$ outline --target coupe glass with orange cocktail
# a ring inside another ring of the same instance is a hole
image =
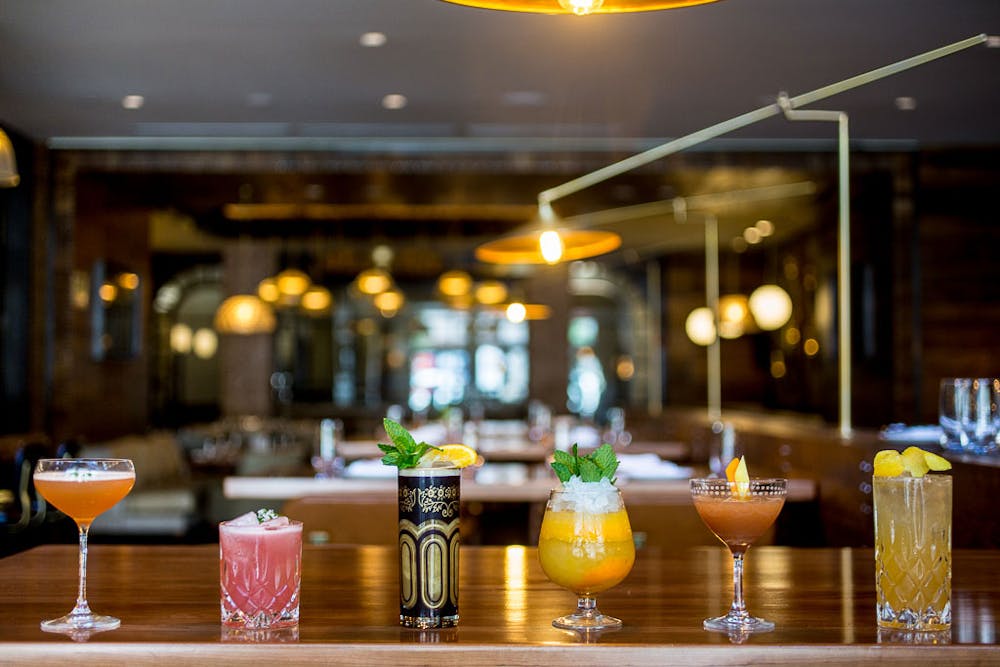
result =
[[[78,597],[74,609],[66,616],[41,622],[41,629],[50,632],[95,632],[117,628],[121,625],[118,618],[93,614],[86,599],[87,562],[88,552],[87,540],[90,526],[96,517],[116,504],[129,493],[135,482],[135,471],[132,462],[126,459],[43,459],[38,461],[33,478],[36,489],[47,501],[72,518],[78,526],[79,538],[79,574]]]
[[[723,616],[707,619],[702,624],[706,630],[745,634],[774,630],[774,623],[749,615],[743,596],[743,565],[744,557],[751,544],[771,527],[785,503],[787,484],[785,479],[750,479],[743,458],[733,462],[727,470],[728,479],[691,479],[690,486],[694,505],[701,519],[730,550],[733,558],[733,600],[729,612]]]

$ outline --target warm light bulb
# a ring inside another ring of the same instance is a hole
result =
[[[106,282],[101,285],[98,291],[100,298],[106,303],[111,303],[117,298],[118,290],[116,286],[110,282]]]
[[[390,289],[373,296],[373,302],[376,308],[385,316],[390,317],[396,313],[403,305],[405,301],[404,295],[398,289]]]
[[[118,275],[117,280],[119,286],[124,289],[130,291],[138,288],[140,280],[137,274],[130,272],[126,272]]]
[[[266,278],[259,283],[257,293],[260,298],[267,303],[277,303],[282,295],[280,290],[274,278]]]
[[[526,307],[523,303],[515,302],[508,305],[506,309],[506,316],[509,321],[513,323],[519,323],[525,320],[527,313]]]
[[[572,11],[576,15],[581,16],[589,14],[595,11],[602,6],[604,0],[559,0],[559,5],[565,9]]]
[[[278,274],[275,279],[278,288],[282,295],[297,297],[301,296],[310,287],[310,280],[308,275],[301,271],[296,269],[286,269]]]
[[[215,354],[218,347],[218,336],[213,330],[206,328],[200,328],[194,334],[192,340],[192,348],[195,356],[201,359],[211,359]]]
[[[356,280],[357,288],[363,293],[369,295],[376,295],[384,292],[392,287],[392,278],[388,272],[379,268],[371,268],[363,271],[359,274]]]
[[[691,341],[698,345],[706,346],[712,344],[716,338],[716,333],[715,318],[711,310],[706,307],[701,307],[693,310],[686,319],[685,324],[685,331]]]
[[[301,305],[304,310],[316,313],[320,313],[329,309],[332,303],[332,297],[330,291],[324,287],[318,286],[313,286],[302,295],[301,301]]]
[[[481,283],[475,288],[474,295],[477,302],[484,305],[494,305],[502,303],[507,297],[508,292],[507,288],[502,282],[494,280],[486,280]]]
[[[179,354],[188,354],[191,350],[193,333],[191,327],[186,324],[180,323],[176,323],[171,328],[169,332],[170,349]]]
[[[444,273],[439,277],[437,285],[440,292],[444,295],[454,297],[467,295],[471,289],[472,281],[471,276],[464,271],[458,270],[452,270]]]
[[[563,255],[564,247],[563,242],[558,232],[550,230],[542,233],[539,239],[539,245],[541,254],[543,258],[547,263],[552,264],[559,262]]]
[[[791,299],[787,292],[778,285],[769,284],[758,287],[749,297],[749,307],[752,314],[759,327],[766,331],[775,330],[785,325],[791,317],[793,306]]]

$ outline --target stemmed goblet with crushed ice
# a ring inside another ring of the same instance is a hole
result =
[[[574,613],[555,619],[552,624],[558,628],[581,631],[599,630],[620,627],[623,621],[603,614],[597,609],[595,595],[620,583],[631,572],[635,557],[635,549],[629,521],[620,492],[613,484],[613,478],[618,462],[610,445],[603,445],[590,455],[580,457],[575,445],[572,453],[556,451],[553,468],[563,483],[562,488],[551,491],[541,526],[538,549],[541,567],[551,581],[578,594],[578,607]]]

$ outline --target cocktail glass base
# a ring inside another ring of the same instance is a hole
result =
[[[735,633],[742,635],[774,631],[775,623],[757,617],[729,614],[718,617],[705,619],[702,626],[706,630],[731,634]]]
[[[560,629],[582,631],[589,631],[622,628],[622,623],[620,619],[602,614],[597,608],[595,597],[579,597],[576,613],[557,618],[551,622],[553,626]]]
[[[44,632],[62,633],[87,632],[91,633],[116,629],[120,627],[122,621],[115,617],[92,614],[93,613],[77,614],[72,613],[59,618],[41,622],[40,627]]]
[[[553,620],[552,625],[557,628],[569,630],[584,631],[615,629],[622,627],[622,621],[617,618],[601,614],[589,615],[571,614]]]

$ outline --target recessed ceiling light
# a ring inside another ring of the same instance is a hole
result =
[[[144,104],[144,97],[140,95],[131,94],[133,95],[126,95],[121,101],[123,108],[131,110],[140,109]]]
[[[387,42],[387,38],[385,34],[381,32],[367,32],[360,35],[359,42],[363,47],[375,48],[383,46]]]
[[[396,110],[404,108],[407,104],[407,98],[401,94],[389,94],[382,98],[382,103],[383,108],[391,110]]]
[[[915,109],[917,105],[917,101],[914,97],[904,96],[895,98],[895,105],[898,110],[905,111],[911,111]]]
[[[762,238],[760,231],[754,227],[747,227],[743,233],[743,238],[747,243],[752,245],[760,242]]]
[[[754,226],[759,233],[761,237],[765,237],[769,236],[773,233],[774,229],[774,224],[770,221],[765,219],[761,219],[756,222]]]

